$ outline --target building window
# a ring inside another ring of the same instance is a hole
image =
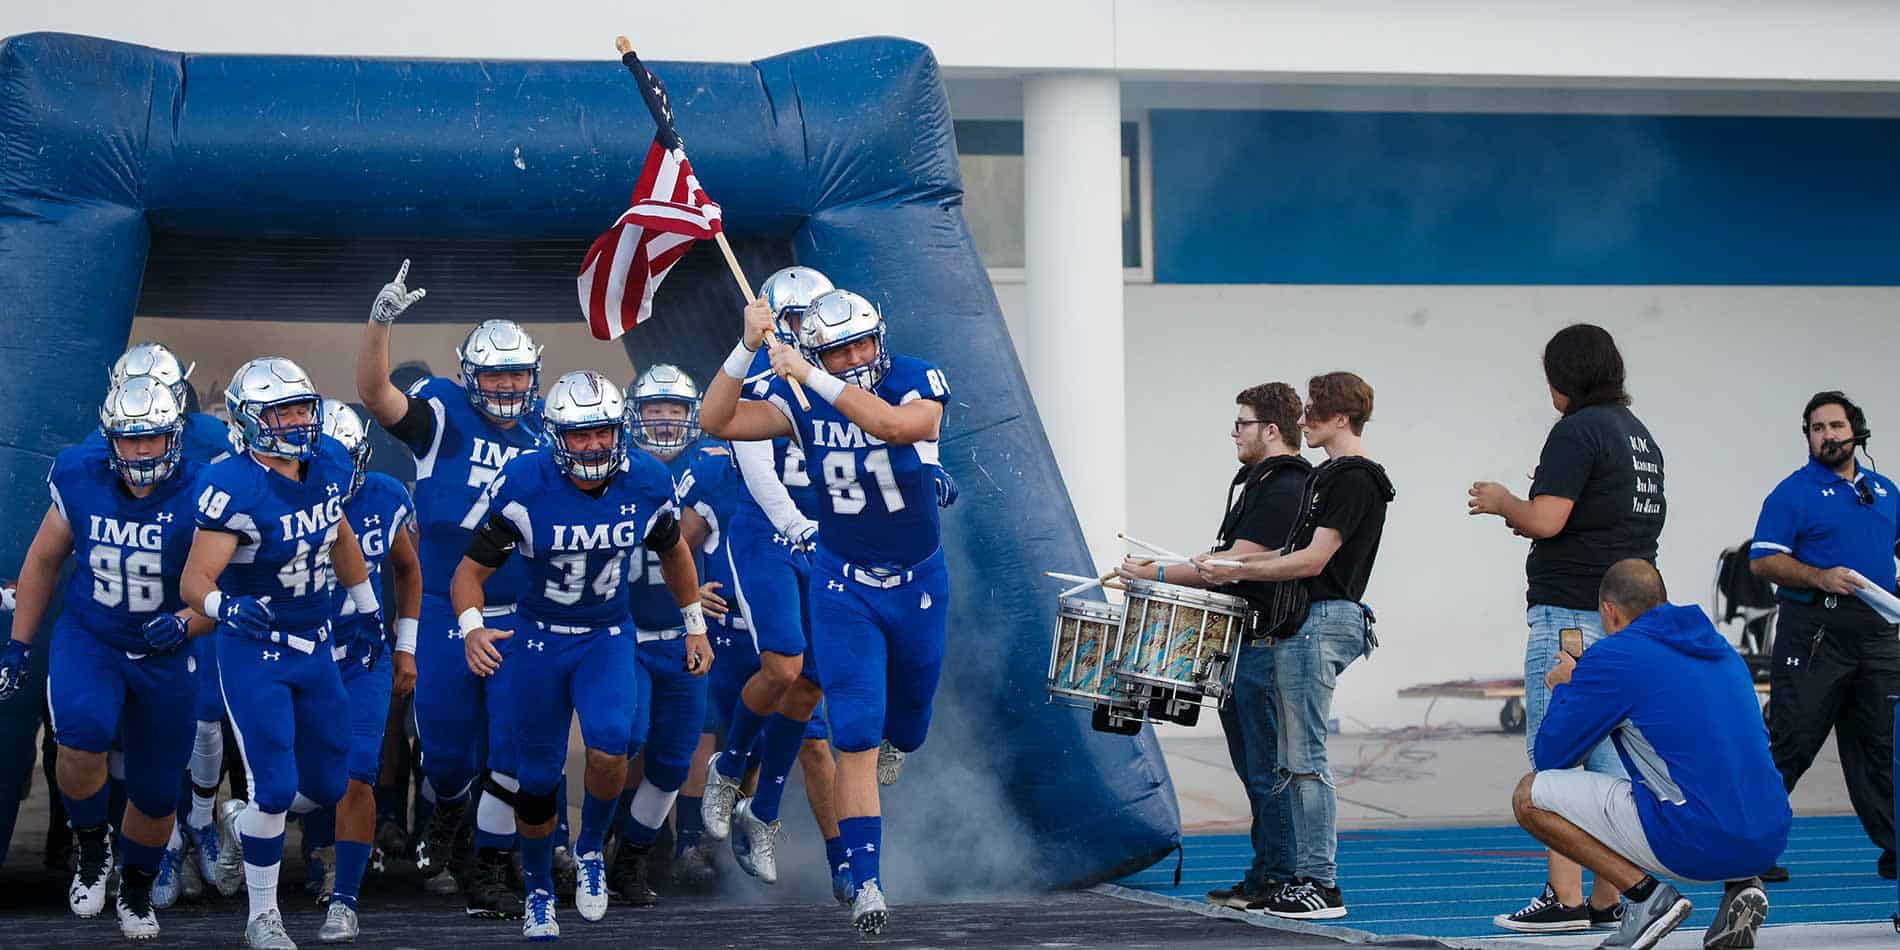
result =
[[[1024,216],[1023,123],[1017,120],[960,120],[953,122],[964,189],[964,212],[981,258],[992,271],[1020,270],[1024,265]],[[1141,123],[1125,122],[1121,126],[1121,175],[1124,269],[1144,271],[1141,171]]]

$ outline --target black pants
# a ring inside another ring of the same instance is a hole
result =
[[[1773,759],[1790,793],[1812,763],[1832,728],[1852,806],[1873,843],[1890,852],[1895,844],[1893,781],[1893,707],[1887,697],[1900,694],[1900,643],[1894,627],[1853,597],[1840,597],[1834,606],[1781,603],[1773,652],[1769,733]]]

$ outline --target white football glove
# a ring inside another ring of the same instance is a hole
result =
[[[404,259],[396,277],[381,289],[374,301],[370,313],[370,319],[380,324],[390,325],[411,305],[426,296],[426,290],[419,288],[408,292],[404,282],[410,266],[410,259]]]
[[[16,594],[15,587],[9,584],[0,588],[0,611],[11,612],[15,610],[16,602]]]

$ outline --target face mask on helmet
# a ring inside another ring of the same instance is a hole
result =
[[[806,311],[798,337],[799,348],[809,361],[848,383],[872,391],[891,367],[891,357],[884,344],[885,324],[875,307],[858,294],[841,289],[818,296]],[[872,340],[871,354],[854,365],[835,370],[825,364],[824,354],[848,347],[864,339]]]
[[[649,398],[635,401],[630,421],[634,441],[640,447],[668,462],[701,436],[701,430],[698,421],[698,406],[696,402],[687,402],[669,398]]]
[[[518,324],[504,320],[484,321],[471,331],[457,352],[462,364],[464,387],[472,404],[479,410],[494,419],[509,420],[520,418],[532,410],[539,391],[541,349]],[[525,373],[527,378],[504,382],[499,374]]]
[[[182,412],[169,386],[154,377],[132,376],[114,384],[100,410],[101,430],[107,441],[109,466],[126,484],[135,487],[155,485],[167,479],[176,469],[181,456],[183,425]]]
[[[543,426],[549,442],[549,450],[557,466],[570,477],[586,481],[603,481],[619,470],[625,461],[627,447],[631,440],[628,431],[625,402],[618,388],[604,377],[590,371],[578,371],[562,376],[549,391],[543,416]]]
[[[313,456],[322,434],[322,406],[320,398],[301,369],[290,360],[279,357],[266,357],[246,363],[235,373],[226,393],[226,402],[237,443],[243,450],[254,454],[303,461]]]

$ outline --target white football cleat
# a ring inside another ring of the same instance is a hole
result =
[[[279,909],[272,908],[248,920],[245,935],[246,946],[252,950],[297,950],[297,946],[287,933]]]
[[[77,867],[69,887],[69,907],[75,915],[84,918],[95,917],[103,911],[107,895],[108,879],[113,863],[110,831],[106,830],[95,844],[88,845],[83,836],[77,835]]]
[[[597,850],[579,856],[577,860],[576,894],[574,899],[576,909],[583,919],[591,922],[603,919],[609,903],[609,891],[606,881],[606,870],[603,855]]]
[[[235,896],[244,886],[243,861],[238,820],[247,807],[247,802],[240,800],[227,800],[218,806],[218,825],[222,836],[217,851],[212,882],[221,895],[228,897]],[[277,927],[282,930],[281,918]]]
[[[174,905],[180,895],[182,886],[182,873],[186,860],[182,847],[174,849],[168,846],[162,852],[158,872],[152,886],[151,897],[151,904],[158,909],[165,909]],[[124,916],[121,912],[122,922]]]
[[[152,939],[159,935],[160,928],[151,901],[136,901],[128,902],[127,895],[122,888],[115,901],[118,920],[122,934],[128,939],[139,940]]]
[[[780,825],[780,821],[764,822],[752,814],[752,799],[748,798],[738,803],[733,813],[732,849],[737,864],[748,874],[767,884],[775,884],[777,880],[775,841]]]
[[[703,828],[702,837],[716,841],[726,841],[730,835],[732,813],[740,793],[740,782],[726,777],[716,768],[722,753],[715,753],[709,760],[706,786],[704,790],[701,805]]]
[[[351,942],[361,933],[356,911],[342,901],[332,901],[327,910],[325,920],[319,932],[319,941],[327,943]]]
[[[523,929],[523,936],[531,941],[542,942],[558,941],[560,931],[555,918],[555,899],[549,891],[538,889],[529,894],[526,904],[526,912]]]
[[[868,881],[859,888],[852,910],[852,926],[861,933],[867,935],[877,935],[883,930],[888,918],[887,904],[876,881]]]

